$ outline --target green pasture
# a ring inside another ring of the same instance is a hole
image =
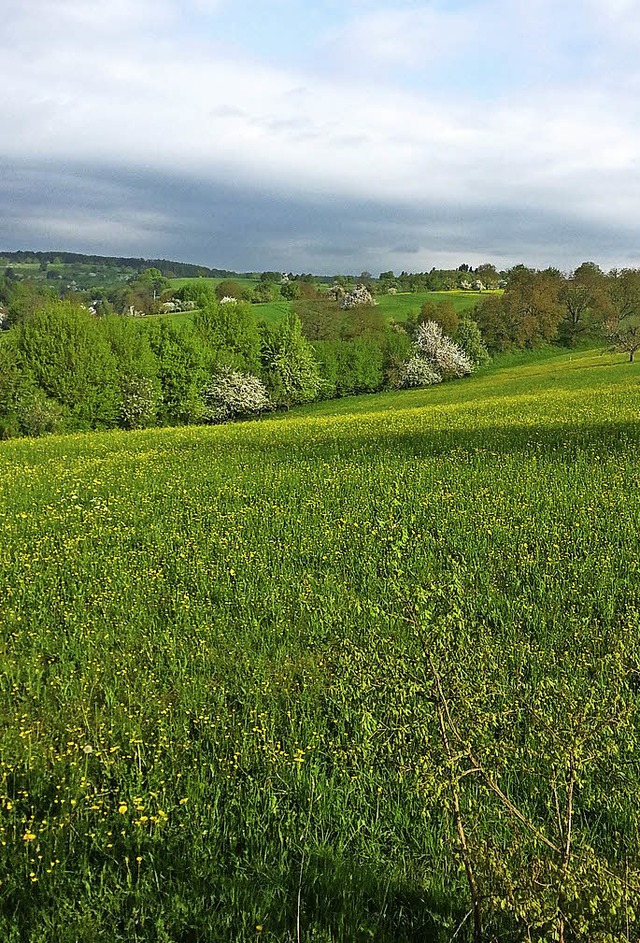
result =
[[[290,303],[286,301],[276,301],[267,303],[253,304],[251,307],[257,321],[263,320],[269,323],[277,323],[290,311]],[[195,311],[189,311],[187,312],[169,312],[156,315],[151,315],[144,319],[147,322],[153,319],[158,318],[169,320],[176,325],[182,326],[192,322]]]
[[[13,269],[14,271],[23,273],[25,275],[38,272],[40,268],[39,262],[10,262],[6,259],[2,261],[4,265]]]
[[[413,390],[355,396],[333,399],[297,408],[296,415],[313,417],[352,416],[371,413],[374,403],[376,414],[396,413],[398,408],[415,402],[416,395],[427,396],[429,406],[434,409],[443,406],[459,408],[478,401],[501,401],[504,406],[510,397],[532,396],[536,400],[544,394],[555,396],[558,407],[563,410],[570,408],[570,401],[563,402],[563,392],[573,390],[578,397],[589,390],[590,395],[595,395],[601,386],[608,386],[619,379],[628,380],[634,393],[640,395],[640,378],[636,367],[630,364],[630,370],[625,369],[629,357],[623,354],[613,354],[601,346],[594,346],[591,340],[591,346],[570,353],[552,345],[532,351],[519,350],[495,355],[491,362],[472,377],[461,382],[441,384],[420,392]],[[289,419],[289,414],[278,414],[273,420]]]
[[[279,300],[256,304],[251,306],[257,320],[263,320],[269,323],[275,324],[282,320],[291,310],[291,302],[281,299]]]
[[[396,295],[378,295],[376,300],[386,318],[404,322],[410,314],[417,314],[422,306],[427,300],[435,302],[446,301],[452,302],[458,312],[470,311],[481,297],[483,293],[464,291],[449,291],[445,292],[432,292],[400,293]],[[256,318],[272,324],[277,323],[291,311],[291,302],[282,299],[265,303],[252,305]],[[205,283],[214,287],[224,279],[218,278],[175,278],[170,281],[171,289],[176,290],[191,283]],[[160,315],[178,324],[184,324],[190,321],[192,312]],[[235,279],[247,289],[251,289],[257,284],[258,279]]]
[[[170,279],[170,287],[174,290],[176,290],[190,284],[207,284],[215,288],[221,281],[230,280],[226,278],[192,277],[178,277]],[[251,289],[258,283],[258,279],[244,278],[234,276],[230,278],[244,287]]]
[[[192,323],[195,311],[187,311],[185,312],[168,312],[155,315],[150,315],[140,319],[140,323],[148,323],[158,318],[170,321],[176,326],[181,327]]]
[[[376,300],[385,317],[401,322],[405,321],[410,314],[417,314],[424,303],[428,300],[437,303],[443,301],[452,302],[458,312],[471,311],[482,295],[487,293],[463,291],[448,291],[446,292],[428,292],[402,293],[395,295],[378,295]],[[256,317],[271,323],[278,323],[291,309],[291,303],[282,299],[251,305]],[[188,283],[202,281],[215,285],[222,279],[171,279],[171,286],[177,288]],[[258,282],[240,279],[241,284],[251,288]],[[185,320],[179,315],[163,315],[174,320]]]
[[[471,310],[487,292],[480,292],[456,290],[454,291],[437,291],[406,293],[400,293],[393,295],[380,295],[376,296],[377,303],[387,318],[392,318],[399,322],[405,321],[409,315],[418,313],[423,304],[428,301],[435,303],[446,302],[452,303],[459,314]]]
[[[469,894],[452,808],[456,794],[481,893],[487,940],[558,940],[559,913],[570,915],[566,940],[619,941],[638,938],[639,835],[640,562],[639,367],[595,350],[530,356],[439,387],[327,403],[250,423],[0,441],[0,938],[11,943],[112,943],[444,941],[472,940]],[[570,801],[570,855],[565,863],[562,842]],[[522,814],[515,819],[490,783]]]

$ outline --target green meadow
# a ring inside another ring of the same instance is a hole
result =
[[[423,304],[427,301],[436,303],[451,302],[458,313],[470,312],[486,292],[459,291],[400,293],[396,295],[380,295],[376,297],[379,308],[386,318],[402,323],[411,315],[418,314]],[[283,319],[292,308],[291,302],[281,299],[252,305],[256,318],[274,324]],[[171,287],[175,289],[187,284],[205,282],[214,286],[222,279],[183,278],[171,280]],[[162,316],[175,321],[183,321],[191,319],[189,314],[167,314]],[[241,284],[250,289],[257,283],[247,280],[237,279]]]
[[[291,302],[283,299],[255,304],[252,305],[252,309],[258,321],[262,320],[268,323],[275,324],[283,320],[292,308]]]
[[[429,291],[425,292],[400,293],[393,295],[383,294],[376,296],[377,305],[386,318],[395,320],[402,323],[412,314],[417,314],[424,303],[428,301],[435,303],[448,302],[452,303],[458,313],[470,312],[486,292],[482,293],[470,291]],[[282,300],[254,305],[254,309],[257,317],[269,321],[275,322],[281,319],[291,308],[291,303]]]
[[[392,318],[401,323],[405,321],[409,315],[418,313],[422,305],[428,301],[436,304],[446,302],[452,303],[458,314],[470,311],[487,292],[453,290],[451,291],[433,291],[409,293],[400,293],[393,295],[380,295],[375,298],[386,317]]]
[[[485,940],[636,940],[640,931],[640,748],[637,735],[640,694],[640,462],[640,373],[623,355],[589,351],[506,357],[473,377],[431,388],[333,401],[248,423],[0,441],[0,938],[11,943],[255,941],[456,941],[473,939],[471,868]]]
[[[176,290],[190,284],[197,284],[201,285],[205,284],[214,288],[221,282],[228,279],[222,277],[218,278],[198,277],[179,277],[170,279],[170,285],[173,290]],[[258,278],[247,278],[232,276],[232,280],[238,283],[247,289],[253,289],[258,282]]]

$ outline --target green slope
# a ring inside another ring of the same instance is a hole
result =
[[[535,834],[560,842],[552,785],[564,809],[569,761],[580,772],[573,813],[574,855],[568,872],[579,891],[562,905],[585,929],[581,939],[636,937],[639,921],[624,902],[630,881],[637,883],[639,755],[637,747],[640,579],[637,546],[640,500],[638,367],[614,355],[588,351],[540,358],[432,389],[351,399],[234,426],[84,435],[0,443],[0,570],[2,583],[0,689],[0,936],[6,940],[285,941],[318,941],[470,940],[469,899],[451,814],[451,782],[457,782],[489,931],[511,941],[535,924],[557,928],[557,857]],[[432,668],[436,667],[458,735],[455,759],[448,763],[439,728]],[[533,829],[520,826],[476,771],[459,778],[472,748]]]
[[[429,300],[435,303],[448,302],[452,303],[459,314],[471,310],[486,293],[467,291],[401,293],[394,295],[378,295],[376,300],[384,316],[403,323],[410,314],[417,314],[424,303]],[[282,319],[292,308],[291,302],[281,299],[269,302],[252,305],[256,318],[275,323]],[[176,289],[190,283],[208,283],[214,286],[222,279],[183,278],[171,280],[171,287]],[[257,282],[244,279],[237,280],[250,290]],[[163,315],[175,319],[177,315]]]

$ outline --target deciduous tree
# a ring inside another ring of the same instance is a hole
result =
[[[625,269],[621,271],[613,270],[607,278],[607,291],[608,309],[604,324],[605,334],[611,339],[615,350],[628,353],[630,362],[634,362],[635,354],[640,348],[640,269]]]
[[[588,334],[593,325],[601,318],[606,304],[606,280],[604,274],[595,263],[585,262],[576,269],[568,278],[564,279],[559,294],[559,299],[566,311],[559,327],[559,335],[564,342],[572,346],[582,337]]]
[[[271,404],[266,387],[258,377],[223,368],[214,375],[203,388],[202,397],[205,405],[203,419],[208,422],[218,423],[240,418],[254,416],[270,408]]]
[[[225,297],[232,297],[238,300],[244,300],[245,296],[245,291],[242,285],[235,279],[224,279],[217,284],[215,288],[215,294],[218,300],[219,300]]]
[[[288,406],[311,401],[317,397],[321,384],[319,370],[311,346],[302,333],[301,322],[295,313],[291,313],[273,328],[263,324],[262,333],[262,355],[263,371],[267,385],[276,403]]]
[[[83,428],[115,425],[118,413],[118,386],[116,361],[107,342],[98,329],[98,322],[84,307],[69,302],[55,301],[36,311],[19,326],[17,342],[23,370],[32,378],[36,387],[67,410],[72,427]]]

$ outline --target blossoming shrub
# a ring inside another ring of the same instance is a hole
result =
[[[401,368],[398,376],[397,385],[402,388],[429,386],[447,379],[465,376],[473,372],[475,365],[461,347],[444,334],[440,325],[433,321],[427,321],[419,326],[413,345],[412,355]]]
[[[60,431],[64,411],[60,404],[46,395],[42,389],[34,388],[25,392],[19,400],[17,408],[17,416],[20,430],[23,435],[34,437],[55,433]]]
[[[398,381],[397,385],[401,388],[422,387],[436,384],[442,382],[442,376],[434,370],[428,361],[420,356],[414,355],[403,365],[399,372]]]
[[[368,305],[372,306],[377,304],[370,291],[363,285],[358,285],[345,295],[340,302],[340,308],[347,309],[357,307],[363,305]]]
[[[120,386],[121,397],[120,404],[120,424],[127,429],[137,429],[151,424],[155,421],[158,398],[158,389],[151,378],[139,375],[129,375],[121,377]]]
[[[266,410],[270,409],[272,405],[265,385],[255,376],[231,370],[220,370],[202,390],[202,398],[205,405],[204,420],[213,423],[219,423],[238,418],[254,416]]]

